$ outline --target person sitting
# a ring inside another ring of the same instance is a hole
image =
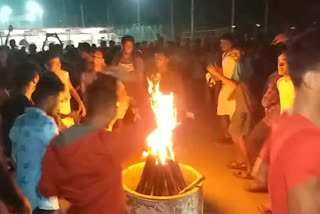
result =
[[[8,158],[11,156],[11,143],[9,137],[9,132],[15,121],[17,117],[23,114],[25,108],[33,106],[31,99],[33,93],[39,80],[39,75],[40,69],[37,65],[29,63],[24,63],[17,66],[15,70],[15,87],[11,94],[10,98],[4,102],[0,109],[2,118],[2,130],[4,145],[4,151]]]
[[[44,195],[48,197],[56,195],[67,200],[72,204],[67,213],[87,214],[88,213],[100,213],[125,214],[125,202],[124,193],[122,188],[121,165],[130,155],[134,154],[143,148],[146,137],[155,127],[155,120],[148,100],[146,95],[142,89],[139,99],[145,94],[145,103],[140,102],[136,103],[142,119],[137,119],[134,123],[123,126],[115,131],[109,132],[105,129],[116,115],[117,107],[117,79],[109,75],[98,73],[96,79],[87,87],[85,95],[85,103],[87,110],[87,115],[82,123],[73,126],[62,133],[52,141],[44,157],[43,161],[42,174],[39,185],[39,191]]]
[[[11,129],[9,137],[12,143],[12,157],[16,163],[16,175],[15,177],[18,185],[31,204],[34,214],[41,213],[45,210],[49,213],[55,213],[54,211],[59,210],[59,204],[56,197],[46,198],[38,193],[37,188],[40,177],[42,160],[44,154],[52,138],[58,134],[58,128],[54,120],[49,115],[53,115],[57,108],[59,101],[59,95],[64,91],[64,85],[56,75],[52,73],[46,73],[41,76],[35,91],[32,96],[34,107],[29,107],[25,109],[25,113],[18,118]]]

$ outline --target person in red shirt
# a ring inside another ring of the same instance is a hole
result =
[[[142,88],[139,98],[140,102],[136,103],[136,106],[139,110],[140,118],[134,122],[126,125],[114,131],[109,132],[105,129],[115,116],[117,109],[117,79],[107,74],[98,73],[96,79],[87,87],[85,95],[85,103],[87,111],[87,115],[83,122],[66,130],[52,141],[45,155],[44,154],[42,173],[39,185],[39,191],[45,196],[56,195],[67,200],[72,204],[67,214],[110,214],[125,214],[125,202],[124,193],[122,187],[121,165],[126,161],[129,156],[143,150],[144,146],[146,145],[145,140],[148,135],[155,127],[155,119],[146,94]],[[142,97],[146,97],[145,102],[142,102]]]
[[[295,86],[296,98],[292,109],[274,122],[271,135],[261,154],[263,162],[258,173],[258,178],[268,182],[272,205],[272,213],[277,214],[320,214],[320,83],[320,29],[312,29],[298,36],[290,45],[287,55],[290,75]]]

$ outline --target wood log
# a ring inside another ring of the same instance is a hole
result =
[[[153,168],[155,164],[155,160],[153,156],[149,155],[146,160],[145,167],[144,166],[143,172],[138,185],[136,191],[139,193],[144,194],[146,185],[149,176],[150,177],[152,174],[152,168]]]
[[[171,170],[170,171],[170,167],[166,166],[165,169],[165,177],[167,186],[168,194],[169,195],[177,195],[179,191],[178,186],[175,180]]]
[[[177,162],[172,160],[168,160],[167,163],[167,164],[170,168],[170,170],[171,170],[174,177],[175,182],[176,182],[179,189],[179,191],[178,192],[182,190],[186,187],[186,184],[183,176],[179,166]]]
[[[138,185],[136,191],[142,194],[148,195],[159,196],[177,195],[182,190],[186,188],[186,184],[184,180],[183,175],[179,166],[178,163],[173,160],[167,160],[166,164],[164,165],[160,163],[160,160],[158,160],[158,164],[155,156],[149,155],[147,158],[144,169]]]

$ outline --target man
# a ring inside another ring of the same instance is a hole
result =
[[[289,47],[288,58],[289,73],[294,84],[296,95],[293,107],[288,113],[283,115],[279,120],[274,123],[271,136],[261,155],[264,161],[258,175],[262,181],[268,171],[269,193],[271,194],[273,214],[283,214],[287,213],[292,214],[315,214],[320,213],[320,154],[320,111],[319,113],[320,101],[319,97],[320,91],[320,67],[319,63],[320,59],[320,29],[314,29],[301,35],[295,39]]]
[[[279,112],[283,113],[292,108],[294,101],[295,94],[294,90],[294,86],[292,81],[289,75],[287,65],[287,58],[285,54],[281,54],[278,58],[278,74],[282,76],[281,77],[277,82],[277,86],[279,93],[281,111]]]
[[[4,150],[7,157],[11,157],[11,143],[9,137],[9,132],[15,121],[17,117],[23,114],[26,107],[32,107],[31,97],[34,91],[39,80],[39,75],[40,69],[37,65],[29,63],[24,63],[17,66],[15,70],[15,88],[12,92],[10,97],[1,107],[2,125],[2,129],[4,144]]]
[[[147,97],[143,89],[138,98],[144,97],[145,103],[137,102],[141,116],[141,119],[130,125],[124,126],[115,131],[111,132],[106,131],[105,129],[116,115],[117,109],[117,81],[114,77],[100,73],[96,73],[97,77],[95,81],[87,87],[85,97],[85,102],[87,109],[87,115],[82,124],[76,125],[68,129],[52,141],[44,157],[41,179],[39,185],[39,189],[42,194],[46,196],[50,196],[57,195],[68,200],[72,204],[68,213],[86,214],[90,213],[109,214],[125,214],[125,200],[122,185],[121,166],[127,159],[130,155],[135,154],[145,145],[145,139],[155,126],[154,117]]]
[[[235,88],[235,84],[232,84],[232,80],[237,62],[238,62],[240,57],[240,53],[234,49],[233,39],[231,35],[226,34],[221,37],[221,48],[223,52],[222,71],[219,71],[219,69],[211,65],[208,66],[208,70],[211,75],[215,78],[222,81],[222,87],[219,93],[217,111],[217,115],[220,116],[221,122],[222,127],[224,132],[224,137],[227,139],[229,136],[228,129],[229,123],[235,111],[236,107],[236,103],[235,99],[232,99],[231,96]],[[223,75],[218,75],[221,73]]]
[[[54,197],[50,198],[46,198],[38,193],[37,188],[41,173],[42,163],[42,159],[47,147],[54,136],[58,134],[58,128],[54,120],[48,115],[53,115],[57,108],[59,101],[59,95],[64,91],[64,85],[56,75],[52,73],[45,73],[40,79],[35,91],[32,96],[34,107],[25,108],[25,113],[16,120],[10,132],[10,138],[12,142],[12,157],[16,162],[16,180],[18,185],[31,204],[34,214],[43,213],[55,213],[55,211],[59,209],[58,199]]]
[[[184,116],[193,117],[194,117],[193,113],[189,112],[187,112],[187,101],[186,103],[184,84],[181,75],[175,71],[173,69],[169,62],[169,54],[167,50],[162,49],[158,49],[154,55],[154,60],[156,68],[156,71],[153,78],[151,79],[155,79],[156,82],[159,82],[159,88],[162,93],[167,94],[174,93],[175,99],[175,103],[177,108],[181,114],[182,115],[178,114],[179,118],[181,115],[182,117],[178,119],[184,119]]]
[[[77,112],[80,116],[84,117],[86,114],[86,110],[82,101],[79,95],[76,90],[72,85],[71,81],[70,80],[69,73],[66,71],[62,70],[61,65],[60,57],[56,55],[51,55],[53,56],[49,56],[46,66],[47,70],[56,74],[64,85],[64,91],[61,95],[58,114],[63,118],[62,121],[63,125],[67,128],[72,126],[74,123],[74,121],[72,117],[70,117],[71,111],[71,104],[70,102],[72,96],[78,104],[79,108]]]
[[[120,56],[116,57],[113,61],[113,65],[119,66],[119,67],[125,75],[126,74],[127,74],[127,78],[129,82],[140,80],[143,78],[144,72],[144,66],[143,59],[135,54],[134,45],[134,38],[128,35],[123,37],[121,41],[122,45],[122,52]]]

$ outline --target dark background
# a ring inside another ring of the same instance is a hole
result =
[[[84,5],[85,20],[86,26],[126,25],[137,23],[137,0],[37,0],[43,7],[45,12],[44,21],[45,25],[49,27],[76,26],[81,26],[80,2],[82,1]],[[312,24],[313,22],[320,21],[320,0],[269,0],[270,4],[270,29],[276,31],[291,26],[307,26]],[[220,27],[231,26],[231,0],[195,0],[195,30],[203,30],[214,29]],[[236,0],[236,25],[240,28],[246,31],[250,31],[254,27],[256,23],[263,24],[264,16],[265,0]],[[162,24],[169,25],[170,21],[170,0],[140,0],[141,8],[141,21],[146,24]],[[188,31],[190,28],[190,4],[191,0],[174,0],[174,18],[177,31]],[[0,5],[7,4],[13,8],[16,15],[23,14],[25,0],[0,0]]]

